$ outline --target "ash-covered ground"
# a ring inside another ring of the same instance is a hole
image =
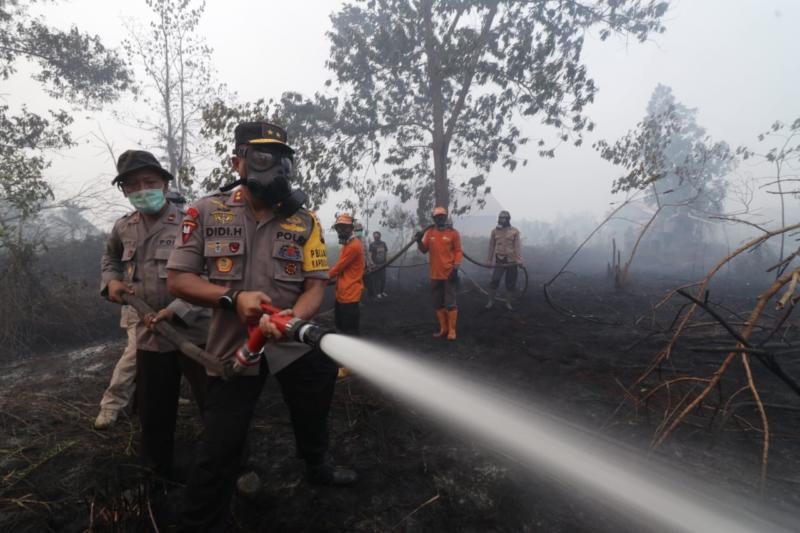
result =
[[[561,481],[530,470],[441,427],[437,422],[389,397],[356,375],[338,383],[331,419],[332,453],[337,463],[355,466],[362,478],[354,488],[311,488],[303,479],[286,410],[275,382],[270,378],[261,398],[251,432],[249,465],[259,472],[265,487],[254,500],[235,499],[234,514],[242,531],[642,531],[642,524],[636,524]],[[680,282],[650,279],[616,292],[605,278],[565,277],[552,290],[559,303],[579,314],[592,313],[595,322],[556,313],[543,299],[540,276],[532,275],[527,293],[516,304],[518,310],[484,309],[485,298],[465,279],[460,297],[459,338],[455,343],[431,337],[435,322],[422,269],[406,269],[399,286],[394,269],[389,276],[389,298],[362,306],[362,330],[367,338],[460,370],[480,381],[631,448],[646,451],[666,405],[658,397],[634,410],[626,391],[667,339],[667,331],[682,301],[652,311],[653,305]],[[143,494],[143,475],[135,461],[138,438],[136,415],[128,413],[110,432],[92,430],[98,402],[123,345],[121,340],[66,353],[55,352],[1,363],[0,378],[0,527],[3,531],[149,531],[154,520],[167,530],[172,507],[182,493],[179,484],[163,500]],[[692,415],[654,456],[672,467],[789,514],[800,508],[800,459],[800,401],[786,386],[754,362],[754,371],[770,415],[771,435],[768,477],[763,497],[760,488],[761,432],[755,406],[744,401],[724,417],[709,406]],[[723,354],[690,352],[696,342],[730,339],[721,327],[712,324],[691,330],[666,366],[641,387],[653,386],[667,374],[706,375],[715,369]],[[177,455],[180,469],[186,470],[200,425],[194,405],[180,407]],[[730,282],[711,291],[733,319],[753,306],[757,290]],[[731,395],[739,385],[740,371],[735,369],[722,381],[721,394]],[[797,355],[782,360],[785,371],[800,377]],[[473,278],[485,283],[486,272],[470,271]]]

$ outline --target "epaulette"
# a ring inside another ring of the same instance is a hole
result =
[[[140,214],[137,210],[134,210],[125,214],[115,221],[115,225],[122,222],[138,222]]]

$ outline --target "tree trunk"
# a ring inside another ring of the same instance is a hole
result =
[[[449,181],[447,171],[447,155],[448,149],[447,145],[442,142],[438,142],[434,141],[434,189],[435,205],[449,207]]]
[[[423,20],[425,41],[425,51],[427,58],[427,69],[431,103],[433,131],[432,138],[432,146],[434,165],[434,187],[435,205],[449,207],[449,183],[447,175],[447,156],[449,145],[445,132],[444,117],[444,101],[442,91],[442,75],[439,54],[432,19],[432,0],[422,0],[420,8]]]
[[[164,72],[165,74],[163,92],[163,101],[166,121],[167,125],[165,134],[166,148],[169,165],[169,173],[175,176],[178,166],[176,158],[175,128],[172,113],[172,91],[170,55],[170,38],[167,29],[168,22],[165,18],[163,11],[161,12],[161,28],[164,40]],[[176,187],[179,192],[181,191],[179,180],[176,179]]]
[[[186,103],[185,85],[186,79],[185,73],[184,48],[183,38],[180,39],[178,50],[179,72],[179,95],[180,117],[180,140],[179,153],[177,159],[177,166],[178,174],[175,175],[180,189],[180,175],[186,167],[187,152],[187,143],[188,127],[185,107]]]

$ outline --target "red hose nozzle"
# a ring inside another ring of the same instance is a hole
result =
[[[281,310],[269,304],[262,304],[261,308],[269,318],[269,320],[285,337],[305,343],[313,347],[318,347],[319,339],[329,331],[315,324],[289,314],[280,314]],[[248,326],[248,338],[244,345],[237,351],[233,366],[234,373],[238,373],[244,368],[258,364],[263,354],[266,343],[266,339],[258,324]]]

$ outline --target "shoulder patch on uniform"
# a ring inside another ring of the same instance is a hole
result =
[[[181,228],[181,235],[182,243],[185,244],[188,242],[191,236],[194,231],[198,226],[197,222],[189,218],[185,218],[182,223]]]
[[[315,214],[307,212],[311,217],[311,230],[308,238],[303,248],[303,271],[308,272],[323,271],[327,271],[329,267],[327,257],[327,250],[324,239],[322,235],[321,226]]]
[[[303,220],[297,215],[293,215],[280,224],[281,228],[287,231],[298,232],[302,232],[307,230],[307,226],[303,224]]]

